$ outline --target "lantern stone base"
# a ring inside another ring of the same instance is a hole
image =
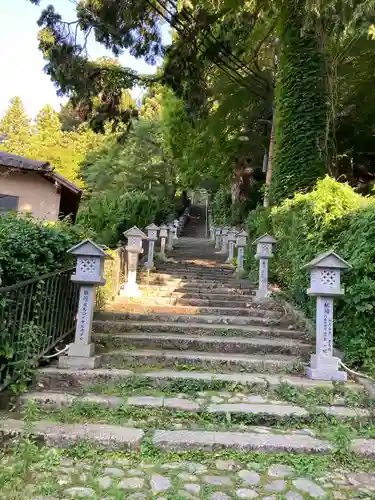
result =
[[[271,292],[268,290],[258,290],[260,289],[256,290],[256,299],[263,300],[268,300],[266,299],[270,298]]]
[[[311,358],[310,367],[307,367],[306,372],[307,377],[313,380],[336,381],[347,381],[347,372],[339,370],[339,358],[331,356],[329,357],[320,357],[316,355],[312,355]]]
[[[98,367],[100,362],[100,356],[96,355],[91,357],[77,356],[73,356],[67,355],[69,356],[59,356],[59,368],[67,368],[65,369],[73,368],[85,370],[88,369],[94,369]]]
[[[120,290],[120,296],[125,297],[138,297],[142,295],[142,292],[140,291],[137,283],[126,283],[124,287]]]

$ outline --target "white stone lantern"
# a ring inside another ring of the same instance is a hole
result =
[[[273,252],[272,254],[273,246],[277,241],[273,237],[265,233],[264,235],[256,239],[253,243],[257,249],[255,257],[259,262],[259,282],[258,289],[256,292],[256,297],[261,299],[265,299],[269,295],[268,288],[268,260],[273,257]]]
[[[247,240],[248,234],[245,230],[243,230],[237,234],[236,244],[237,250],[238,248],[237,259],[237,264],[236,273],[240,274],[243,272],[244,268],[244,250],[247,244]]]
[[[91,341],[92,322],[95,305],[96,291],[96,286],[103,286],[106,282],[103,275],[104,271],[104,263],[105,259],[113,259],[101,247],[90,239],[87,239],[71,248],[68,252],[77,257],[76,272],[71,276],[71,280],[81,284],[80,289],[77,320],[74,342],[69,345],[67,356],[60,356],[59,361],[59,367],[66,368],[88,369],[97,367],[99,358],[94,356],[94,345]]]
[[[219,250],[220,248],[221,229],[220,227],[216,227],[215,230],[215,249]]]
[[[221,232],[221,248],[220,253],[225,254],[229,253],[228,252],[228,235],[230,228],[226,227],[224,227]]]
[[[132,227],[132,228],[124,232],[124,236],[128,239],[127,245],[125,248],[128,253],[128,271],[127,282],[124,287],[120,292],[120,295],[131,297],[140,295],[140,293],[137,282],[137,271],[139,255],[143,252],[142,244],[143,240],[147,239],[147,235],[135,226]]]
[[[173,243],[174,239],[175,227],[173,223],[169,223],[171,224],[168,224],[168,231],[167,250],[169,250],[169,251],[173,250]]]
[[[166,259],[165,251],[167,239],[168,239],[168,226],[167,226],[163,224],[160,228],[160,235],[161,245],[160,256],[163,261]]]
[[[150,269],[154,268],[154,257],[155,243],[158,239],[158,235],[159,227],[152,223],[146,227],[147,233],[147,238],[149,243],[148,252],[148,258],[146,264],[146,268]]]
[[[228,242],[228,257],[226,261],[226,263],[232,264],[234,257],[234,250],[237,237],[237,233],[236,229],[232,228],[233,229],[230,229],[227,236]]]
[[[316,353],[311,356],[310,366],[306,371],[307,377],[316,380],[324,380],[347,381],[347,372],[339,370],[339,358],[333,356],[333,300],[335,296],[341,296],[345,293],[340,284],[341,272],[346,269],[350,269],[352,266],[331,250],[319,255],[303,267],[310,270],[310,287],[307,291],[308,295],[317,297],[316,308]]]
[[[211,241],[215,241],[215,229],[216,229],[212,224],[209,229],[209,233],[210,239]]]
[[[174,229],[173,239],[174,241],[178,240],[178,233],[179,225],[179,221],[178,219],[174,219],[173,223]]]

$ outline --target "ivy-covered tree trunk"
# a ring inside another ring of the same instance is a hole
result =
[[[304,11],[305,0],[284,0],[280,20],[280,53],[276,89],[276,140],[271,187],[272,202],[278,202],[292,195],[296,192],[309,189],[328,171],[324,146],[327,106],[325,83],[325,69],[324,56],[318,42],[318,36],[313,24],[306,23]]]

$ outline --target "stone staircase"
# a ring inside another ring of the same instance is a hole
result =
[[[61,369],[54,365],[39,369],[32,391],[20,397],[19,406],[34,415],[32,433],[52,446],[68,448],[82,439],[106,451],[141,450],[142,443],[146,443],[159,453],[210,452],[240,453],[254,452],[277,457],[284,453],[336,456],[341,446],[329,433],[330,428],[338,429],[344,424],[353,429],[345,452],[358,458],[375,457],[375,440],[371,439],[373,414],[369,397],[354,381],[343,385],[308,380],[304,376],[304,365],[313,348],[307,334],[296,326],[277,300],[256,302],[253,288],[247,280],[236,280],[232,270],[206,239],[188,235],[180,238],[174,251],[168,255],[168,262],[158,264],[153,272],[142,270],[140,274],[142,296],[135,299],[119,298],[95,316],[94,335],[101,366],[92,370]],[[152,499],[207,498],[214,500],[227,500],[231,498],[285,498],[289,499],[326,498],[327,490],[307,479],[285,480],[287,465],[279,465],[279,476],[260,477],[253,466],[247,465],[242,478],[225,481],[234,462],[225,455],[223,474],[217,467],[205,481],[207,488],[188,476],[177,493],[173,488],[172,479],[159,474],[160,489],[151,482]],[[149,488],[144,481],[132,481],[130,476],[123,489],[139,493],[123,497],[106,494],[104,498],[130,498],[141,500],[149,498]],[[26,425],[15,413],[0,423],[3,434],[22,433]],[[198,221],[190,230],[199,234],[201,226]],[[107,483],[113,485],[114,480],[108,472]],[[347,495],[353,491],[340,486]],[[370,429],[367,433],[357,429]]]

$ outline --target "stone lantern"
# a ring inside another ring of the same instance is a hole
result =
[[[178,219],[174,219],[173,223],[174,229],[173,239],[174,241],[178,240],[179,221]]]
[[[259,262],[259,282],[258,289],[256,292],[256,297],[261,299],[265,299],[269,294],[268,289],[268,260],[273,257],[273,245],[277,243],[275,239],[271,235],[265,234],[257,239],[253,242],[257,249],[255,257]]]
[[[237,260],[237,264],[236,273],[240,274],[243,272],[244,268],[244,250],[247,244],[247,240],[248,234],[245,230],[243,230],[237,234],[236,245],[238,249]]]
[[[112,259],[102,248],[90,239],[87,239],[71,248],[68,252],[77,257],[76,268],[76,272],[71,276],[71,280],[80,284],[80,288],[77,321],[74,342],[69,345],[67,356],[60,356],[59,361],[59,367],[66,368],[88,369],[97,367],[99,358],[94,356],[94,345],[91,341],[92,322],[95,305],[96,291],[96,286],[101,286],[105,284],[104,273],[104,263],[105,259]]]
[[[132,227],[132,228],[124,232],[124,236],[128,239],[127,245],[125,248],[128,253],[128,273],[127,282],[124,288],[120,291],[120,295],[131,297],[140,295],[140,293],[137,282],[137,271],[139,255],[143,253],[142,242],[148,237],[142,231],[135,226]]]
[[[215,230],[215,249],[219,250],[220,248],[221,229],[220,227],[216,227]]]
[[[310,367],[307,368],[306,373],[307,377],[316,380],[324,380],[347,381],[347,372],[339,370],[339,358],[333,356],[333,301],[334,297],[344,295],[344,291],[341,287],[341,271],[351,268],[350,264],[332,251],[328,251],[320,254],[310,262],[303,267],[310,270],[310,287],[307,291],[308,295],[317,297],[316,308],[316,353],[311,356]]]
[[[168,224],[168,235],[167,246],[167,250],[169,251],[173,250],[173,243],[174,237],[175,227],[173,223],[169,223],[171,224]]]
[[[224,227],[221,232],[221,248],[220,253],[225,254],[229,253],[228,252],[228,237],[229,229],[231,228],[225,227]]]
[[[228,257],[226,261],[226,263],[232,264],[234,257],[234,250],[237,237],[237,232],[234,228],[230,229],[227,236],[228,242]]]
[[[160,234],[161,246],[160,255],[162,260],[164,261],[166,258],[165,252],[166,244],[168,236],[168,225],[167,227],[164,223],[160,228]]]
[[[147,238],[149,242],[148,253],[148,258],[146,264],[146,268],[150,269],[154,268],[154,255],[155,243],[158,239],[158,235],[159,227],[152,223],[146,227],[147,233]]]

